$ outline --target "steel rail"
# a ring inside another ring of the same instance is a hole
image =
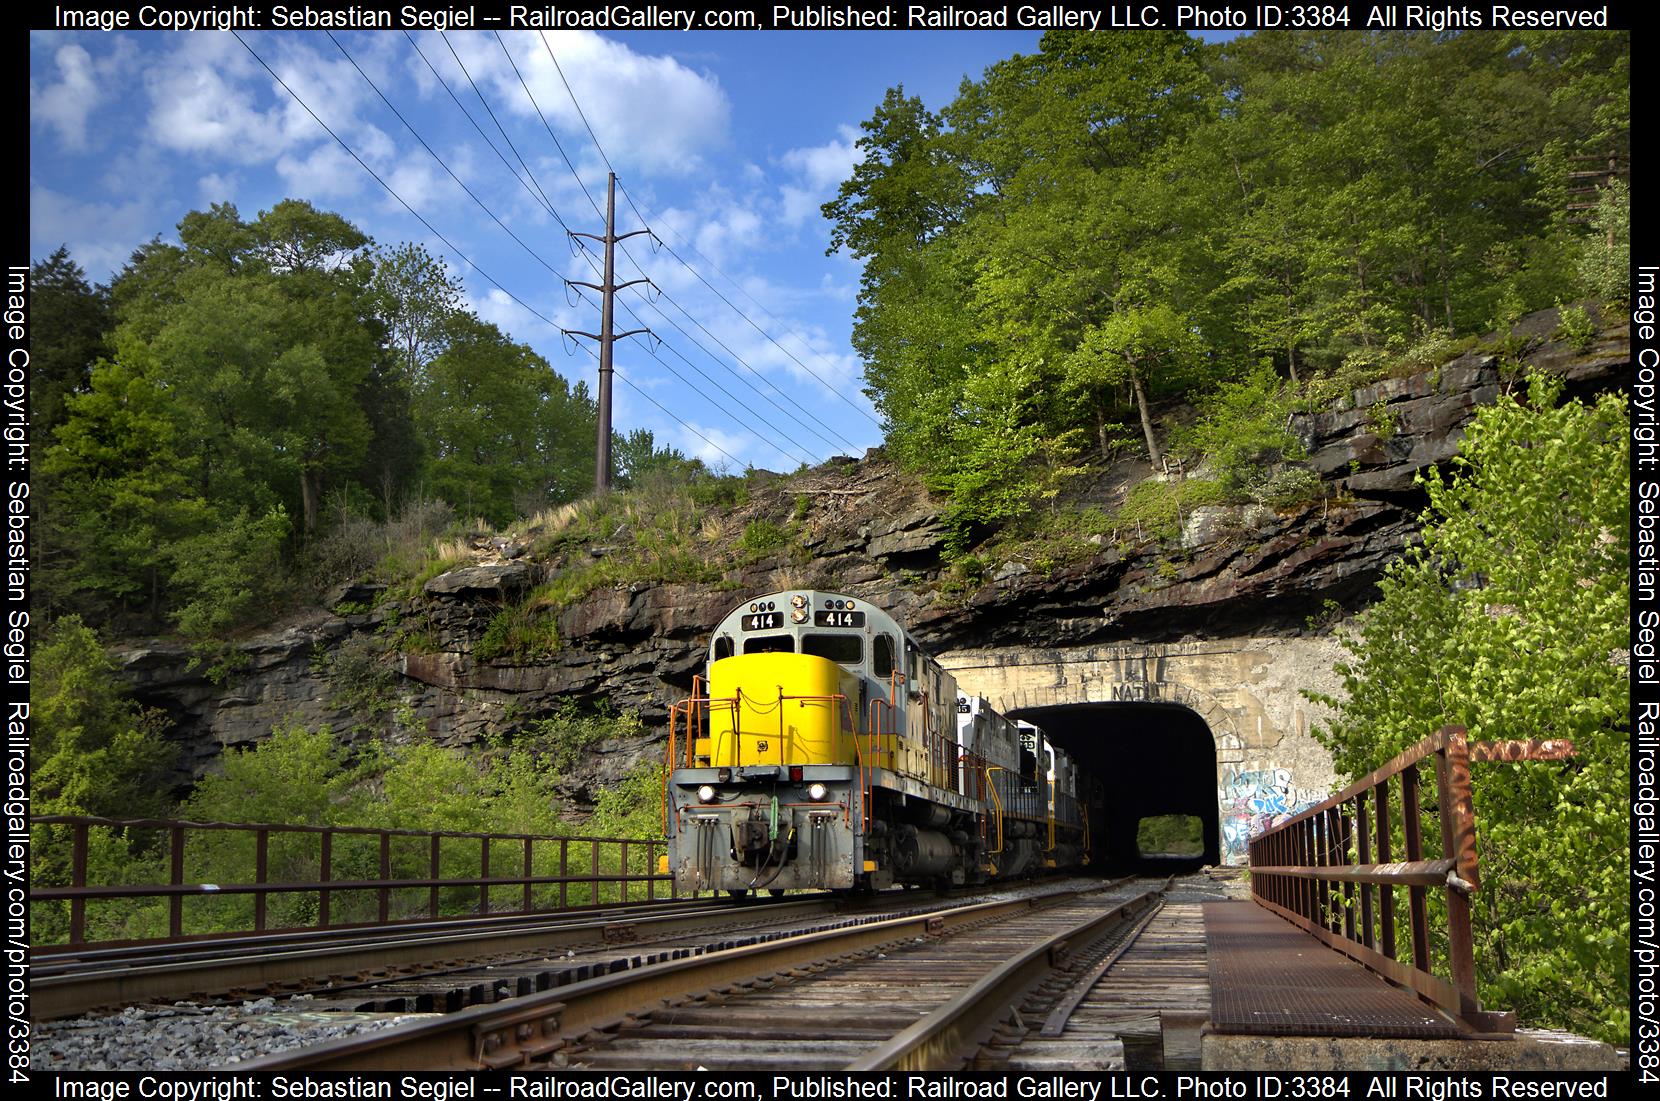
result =
[[[1051,1011],[1040,1030],[1040,1035],[1046,1037],[1059,1037],[1064,1033],[1067,1023],[1094,987],[1123,955],[1133,947],[1142,933],[1165,906],[1162,896],[1156,903],[1144,909],[1127,936],[1088,972],[1075,981]],[[1175,876],[1171,876],[1160,890],[1166,892]]]
[[[988,973],[928,1015],[846,1067],[850,1071],[952,1071],[961,1069],[1008,1015],[1014,1005],[1065,962],[1070,946],[1083,944],[1114,925],[1128,923],[1163,896],[1157,888],[1097,914],[1032,946]]]
[[[345,1072],[413,1069],[458,1071],[521,1066],[554,1053],[585,1034],[619,1024],[636,1012],[657,1007],[665,999],[748,985],[784,973],[799,977],[805,968],[891,944],[927,937],[1062,903],[1105,888],[1104,884],[1084,890],[1065,890],[1042,896],[978,903],[942,911],[891,918],[842,929],[828,930],[674,960],[598,977],[502,1003],[476,1006],[454,1013],[237,1064],[238,1072]]]
[[[432,921],[384,926],[377,924],[344,925],[251,935],[235,933],[221,937],[209,934],[193,935],[178,941],[159,942],[151,941],[75,946],[51,945],[31,947],[31,966],[33,976],[64,973],[91,967],[141,965],[163,960],[179,960],[196,957],[245,955],[296,948],[359,944],[451,932],[461,934],[505,933],[531,927],[539,929],[635,921],[645,917],[669,914],[685,915],[733,908],[726,899],[707,896],[697,900],[689,897],[574,911],[551,911],[535,914],[509,913],[486,916],[450,917]]]
[[[835,910],[834,900],[818,898],[654,915],[635,915],[620,922],[613,916],[542,924],[508,930],[446,931],[427,937],[408,927],[399,927],[369,942],[285,947],[250,955],[239,953],[157,963],[116,964],[57,974],[36,974],[31,981],[33,1019],[46,1020],[75,1015],[100,1006],[157,1001],[207,990],[244,989],[321,979],[330,974],[352,976],[377,969],[439,963],[462,954],[479,955],[525,951],[543,952],[596,939],[640,939],[642,934],[662,938],[696,930],[714,918]],[[634,938],[619,937],[619,925],[634,928]]]

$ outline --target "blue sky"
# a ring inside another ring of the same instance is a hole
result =
[[[619,294],[638,317],[619,312],[617,329],[649,325],[666,340],[655,356],[642,338],[617,345],[616,427],[650,427],[660,441],[729,469],[749,464],[780,471],[881,441],[849,342],[859,267],[846,256],[825,256],[829,228],[818,212],[853,165],[859,124],[897,83],[937,109],[994,60],[1037,49],[1038,32],[557,32],[506,32],[502,38],[588,193],[603,208],[606,167],[555,67],[555,57],[629,196],[689,267],[638,238],[628,250],[667,295],[650,306],[637,291]],[[460,272],[472,308],[542,353],[567,379],[594,379],[595,359],[561,339],[556,326],[598,331],[594,299],[573,303],[558,277],[600,281],[541,204],[497,155],[517,164],[451,53],[452,46],[554,209],[572,229],[599,234],[603,223],[555,146],[495,36],[486,32],[422,33],[412,38],[496,147],[485,142],[402,32],[335,32],[339,42],[461,181],[529,247],[517,245],[422,146],[326,34],[307,32],[245,32],[244,40],[338,135],[475,266],[469,267],[356,164],[230,34],[34,32],[30,40],[30,257],[39,260],[64,243],[94,281],[106,281],[136,246],[158,234],[171,240],[184,213],[228,200],[248,219],[287,196],[339,212],[383,245],[420,240]],[[635,214],[619,196],[619,230],[639,228]],[[619,280],[640,274],[619,255]]]

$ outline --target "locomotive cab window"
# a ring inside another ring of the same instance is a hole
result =
[[[885,634],[877,634],[873,642],[872,675],[880,679],[888,679],[895,671],[895,646],[893,636]]]
[[[728,635],[722,635],[715,641],[712,659],[718,661],[733,656],[735,651],[734,643],[732,637]]]
[[[794,636],[786,634],[751,637],[744,640],[744,654],[771,653],[777,652],[788,653],[795,652]]]
[[[842,665],[858,665],[863,661],[862,639],[858,635],[838,634],[807,634],[802,637],[801,653],[820,656]]]

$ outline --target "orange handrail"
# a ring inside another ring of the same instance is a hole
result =
[[[997,831],[997,847],[988,852],[987,856],[1000,854],[1004,847],[1002,820],[1003,815],[1000,797],[997,792],[996,785],[991,776],[992,771],[1008,771],[1003,766],[989,765],[983,768],[994,809]]]

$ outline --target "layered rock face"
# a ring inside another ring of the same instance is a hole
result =
[[[118,655],[140,701],[170,712],[191,773],[201,775],[224,749],[255,743],[279,723],[326,725],[363,736],[428,737],[456,746],[506,732],[572,698],[637,711],[654,732],[632,744],[601,744],[570,776],[574,804],[660,752],[661,723],[703,665],[709,632],[734,604],[754,593],[801,586],[845,592],[889,608],[935,652],[1008,646],[1052,648],[1298,635],[1334,601],[1349,613],[1368,603],[1384,568],[1414,535],[1423,499],[1413,480],[1427,466],[1448,461],[1476,409],[1523,383],[1490,356],[1471,354],[1432,370],[1358,390],[1331,411],[1297,417],[1293,424],[1326,488],[1321,500],[1284,513],[1257,506],[1208,506],[1187,515],[1180,547],[1107,543],[1090,559],[1040,572],[1017,560],[990,563],[986,583],[943,602],[934,595],[945,535],[938,506],[916,481],[879,456],[833,463],[777,484],[772,509],[804,511],[794,552],[750,561],[716,585],[634,583],[595,590],[557,615],[558,651],[537,661],[479,660],[473,650],[493,617],[561,569],[497,538],[475,540],[475,562],[429,580],[413,600],[388,600],[371,585],[342,586],[321,608],[238,645],[245,663],[221,684],[209,681],[180,643],[128,644]],[[1537,330],[1531,365],[1562,375],[1578,395],[1624,384],[1630,357],[1626,333],[1610,331],[1589,351],[1573,352],[1544,338],[1556,324],[1549,311],[1526,322]],[[375,680],[379,706],[341,689],[339,672],[354,655],[358,672]],[[426,625],[422,647],[383,653],[392,626],[418,618]],[[1128,487],[1097,487],[1106,499]]]

